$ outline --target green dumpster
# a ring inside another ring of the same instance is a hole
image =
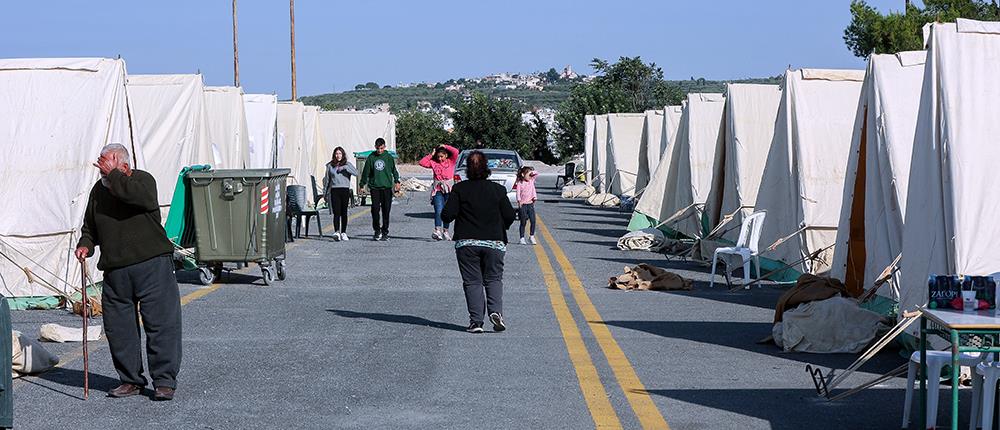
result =
[[[359,173],[364,173],[364,166],[367,159],[376,150],[366,150],[368,151],[357,152],[353,153],[356,159],[356,167]],[[356,196],[361,198],[360,206],[366,205],[366,200],[368,196],[367,190],[361,189],[360,180],[357,184],[357,189],[355,192]],[[398,154],[394,151],[388,151],[392,157],[398,159]]]
[[[215,281],[221,275],[226,263],[246,264],[255,263],[260,266],[265,284],[269,285],[276,279],[281,280],[285,278],[285,254],[286,220],[285,205],[286,181],[290,169],[235,169],[231,170],[209,170],[188,172],[195,234],[195,257],[200,269],[200,280],[207,285]]]

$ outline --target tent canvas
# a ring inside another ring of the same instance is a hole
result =
[[[3,280],[3,294],[9,298],[50,297],[56,293],[42,285],[42,280],[67,294],[80,284],[80,267],[73,254],[78,239],[90,190],[100,177],[93,165],[103,145],[120,142],[132,151],[135,167],[144,168],[142,149],[133,143],[133,128],[130,124],[126,84],[126,66],[123,60],[95,58],[69,59],[22,59],[0,60],[0,142],[4,156],[0,165],[0,174],[7,182],[0,190],[0,199],[18,210],[0,219],[0,252],[7,258],[0,258],[0,276]],[[88,260],[89,270],[100,280],[95,258]],[[25,304],[15,300],[11,307],[23,308]],[[36,279],[33,283],[26,272]]]
[[[910,311],[927,302],[927,278],[932,274],[992,275],[1000,271],[1000,254],[996,250],[1000,237],[1000,225],[995,219],[1000,210],[1000,184],[995,173],[1000,162],[1000,148],[994,142],[1000,134],[1000,82],[996,78],[1000,73],[1000,23],[958,19],[956,23],[931,25],[914,145],[911,161],[903,231],[900,294],[900,311]]]
[[[781,98],[781,88],[776,85],[744,84],[728,84],[726,91],[724,149],[721,163],[715,166],[713,184],[706,203],[706,214],[710,228],[715,230],[723,220],[729,220],[721,227],[718,237],[729,243],[735,243],[739,235],[739,230],[744,218],[753,212],[762,175],[774,134],[775,122]]]
[[[630,232],[656,226],[667,232],[671,232],[666,227],[657,225],[671,215],[662,213],[666,188],[666,183],[669,173],[673,148],[683,115],[684,106],[666,106],[664,112],[662,129],[663,139],[663,150],[649,181],[640,197],[628,226]],[[686,101],[682,103],[686,105]]]
[[[768,211],[760,239],[762,264],[766,273],[788,264],[790,269],[772,275],[776,280],[796,279],[799,273],[824,273],[829,269],[839,216],[851,139],[864,75],[864,71],[842,70],[803,69],[786,71],[782,96],[775,127],[775,135],[769,152],[757,197],[756,209]],[[816,253],[816,260],[804,259]]]
[[[637,194],[642,192],[649,183],[649,179],[654,171],[662,153],[663,147],[665,143],[663,130],[664,122],[664,110],[647,110],[645,113],[645,120],[639,153],[639,161],[636,185]]]
[[[608,152],[608,115],[594,115],[594,121],[593,152],[596,167],[595,172],[594,185],[597,190],[601,192],[607,192],[608,181],[611,179],[607,176]]]
[[[203,99],[204,86],[201,75],[131,75],[127,77],[127,87],[132,108],[136,143],[142,147],[144,155],[156,163],[149,163],[147,169],[156,179],[161,214],[164,221],[173,197],[178,175],[183,167],[195,164],[213,162],[211,149],[207,134],[207,128]]]
[[[311,180],[310,176],[314,175],[317,166],[321,168],[332,154],[319,154],[322,147],[322,137],[319,126],[319,115],[320,111],[319,107],[313,106],[305,106],[303,123],[304,129],[304,137],[303,154],[300,159],[299,170],[311,186]],[[318,181],[321,181],[323,177],[317,177]],[[321,182],[316,183],[321,186]]]
[[[248,131],[244,106],[242,89],[237,87],[205,87],[204,101],[208,123],[208,135],[212,145],[214,169],[241,169],[249,164],[249,150]]]
[[[639,168],[639,155],[645,121],[645,114],[633,113],[619,113],[617,114],[608,114],[607,151],[607,175],[610,188],[608,192],[618,195],[634,196],[636,191],[636,179]]]
[[[584,124],[584,140],[583,144],[584,150],[584,162],[585,182],[590,185],[595,175],[595,163],[593,150],[594,128],[595,122],[594,115],[585,115]]]
[[[276,167],[292,169],[289,175],[289,183],[300,184],[304,185],[309,183],[308,175],[311,171],[301,171],[301,158],[305,153],[305,107],[302,103],[296,101],[292,102],[282,102],[277,105],[277,151],[278,157],[275,163]]]
[[[270,168],[274,167],[276,151],[276,140],[277,96],[267,94],[245,94],[243,98],[248,132],[248,168]]]
[[[349,111],[322,111],[319,115],[319,126],[322,137],[322,146],[318,160],[329,160],[334,149],[339,146],[344,148],[351,163],[358,165],[353,153],[374,149],[374,143],[377,138],[385,138],[387,150],[395,150],[395,117],[385,112],[372,113]],[[324,176],[325,162],[314,167],[314,174],[319,182]]]
[[[831,272],[831,276],[844,280],[849,290],[856,291],[871,287],[886,267],[890,266],[902,250],[903,225],[911,156],[924,73],[925,51],[915,51],[889,55],[871,55],[859,105],[843,192],[843,199]],[[898,301],[898,293],[884,287],[878,290],[878,294]]]

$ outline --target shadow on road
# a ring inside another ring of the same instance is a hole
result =
[[[58,367],[38,375],[22,377],[21,380],[26,383],[38,386],[57,393],[82,400],[83,374],[81,370],[61,368]],[[108,391],[118,386],[120,382],[118,379],[109,377],[91,372],[89,376],[89,381],[90,395],[99,395],[103,396]],[[80,388],[69,391],[61,389],[61,387],[54,387],[45,382],[57,384],[66,387]]]
[[[376,321],[423,326],[441,329],[457,331],[465,331],[466,327],[455,324],[448,323],[429,320],[424,318],[411,315],[388,314],[382,313],[357,312],[344,310],[330,309],[326,310],[341,317],[356,319],[366,319]]]

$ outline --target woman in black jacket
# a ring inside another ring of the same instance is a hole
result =
[[[479,151],[472,151],[466,159],[466,180],[455,184],[441,215],[445,223],[455,221],[454,235],[456,254],[470,317],[470,324],[466,330],[471,333],[482,333],[485,313],[489,316],[495,331],[500,332],[506,329],[502,314],[503,267],[507,241],[507,230],[515,219],[514,211],[506,195],[505,187],[487,180],[491,173],[485,155]]]

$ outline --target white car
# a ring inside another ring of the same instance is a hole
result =
[[[519,169],[524,165],[523,161],[517,152],[509,150],[489,149],[479,149],[487,158],[488,166],[492,173],[488,179],[504,186],[507,191],[507,196],[512,206],[516,209],[520,206],[517,201],[516,193],[513,189]],[[471,150],[465,150],[460,153],[455,176],[456,181],[460,181],[465,172],[465,162],[467,157]]]

